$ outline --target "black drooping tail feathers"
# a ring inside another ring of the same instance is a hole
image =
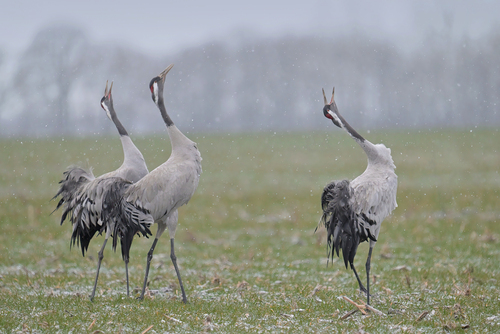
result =
[[[117,238],[121,239],[122,255],[124,260],[129,257],[129,252],[134,234],[139,233],[145,236],[151,235],[149,227],[152,222],[152,218],[146,210],[139,209],[124,200],[122,195],[132,183],[118,177],[95,178],[92,173],[77,167],[72,167],[64,173],[65,178],[60,181],[61,186],[54,198],[62,196],[54,212],[64,204],[64,210],[61,220],[61,224],[69,217],[73,227],[73,231],[70,243],[70,247],[78,243],[81,248],[83,257],[88,249],[89,243],[95,234],[106,232],[110,227],[113,237],[113,248],[116,252]]]
[[[66,177],[59,182],[61,185],[57,193],[52,199],[61,196],[56,208],[52,213],[60,208],[64,203],[64,210],[62,214],[60,224],[62,225],[68,216],[73,226],[73,231],[70,243],[70,247],[78,243],[81,247],[83,257],[84,256],[90,242],[96,232],[101,233],[103,227],[93,223],[89,220],[94,220],[98,217],[91,217],[82,205],[79,197],[81,188],[85,185],[94,180],[95,178],[91,170],[87,171],[79,167],[71,167],[62,174]]]
[[[131,246],[134,236],[139,233],[148,238],[152,234],[149,228],[154,222],[153,218],[146,209],[140,208],[126,201],[124,194],[132,183],[121,178],[110,178],[111,182],[103,197],[103,203],[102,220],[113,226],[113,249],[116,250],[117,240],[120,238],[122,255],[123,260],[128,260]]]
[[[346,268],[349,262],[353,270],[353,262],[359,243],[369,239],[376,241],[368,228],[364,228],[364,221],[360,220],[356,214],[351,208],[350,201],[353,191],[348,180],[333,181],[325,186],[321,197],[321,201],[323,212],[320,222],[323,222],[328,232],[327,243],[327,247],[328,258],[333,258],[335,252],[339,257],[339,249],[342,248],[343,257]]]
[[[83,169],[79,167],[71,167],[66,171],[64,172],[65,178],[58,183],[61,185],[58,191],[52,200],[59,196],[62,197],[58,203],[55,210],[52,213],[59,209],[65,202],[66,204],[62,216],[60,224],[62,224],[66,218],[68,213],[72,210],[71,203],[75,198],[78,189],[84,184],[89,182],[95,178],[91,171],[88,172]]]

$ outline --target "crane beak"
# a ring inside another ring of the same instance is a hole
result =
[[[108,82],[107,80],[104,94],[105,97],[110,97],[113,85],[113,82],[112,82],[110,87],[108,91]]]
[[[168,66],[164,71],[160,73],[158,77],[162,80],[164,80],[166,75],[167,75],[167,73],[171,70],[174,65],[175,64],[172,64]]]
[[[334,101],[334,97],[335,87],[333,87],[332,96],[329,104],[327,101],[326,95],[325,93],[323,88],[322,90],[324,100],[324,104],[327,105],[331,105]]]

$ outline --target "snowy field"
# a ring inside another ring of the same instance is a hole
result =
[[[169,257],[169,242],[166,232],[160,240],[153,259],[147,298],[142,302],[126,297],[124,266],[119,253],[106,250],[94,302],[89,301],[96,267],[97,253],[104,238],[100,236],[91,242],[88,255],[83,258],[78,248],[69,249],[71,228],[68,222],[59,227],[60,211],[50,215],[56,204],[51,198],[66,167],[77,163],[94,169],[95,176],[116,169],[122,162],[122,149],[117,137],[76,139],[0,140],[0,332],[123,333],[275,332],[306,333],[312,332],[427,333],[447,331],[500,332],[500,151],[500,133],[496,130],[468,130],[376,132],[359,131],[373,143],[381,142],[391,148],[399,180],[398,207],[384,223],[372,260],[372,305],[386,315],[347,313],[354,309],[341,296],[362,301],[354,275],[337,258],[327,266],[325,230],[314,231],[320,216],[320,195],[324,185],[332,179],[354,178],[366,168],[365,155],[345,133],[332,127],[332,131],[315,133],[275,133],[208,135],[189,135],[197,143],[203,158],[203,171],[198,189],[189,204],[180,210],[176,252],[189,303],[182,304],[177,279]],[[169,156],[170,144],[166,136],[160,137],[133,138],[145,157],[150,171]],[[146,256],[153,239],[135,238],[129,267],[134,298],[143,280]],[[368,246],[364,243],[358,250],[355,264],[363,277]]]

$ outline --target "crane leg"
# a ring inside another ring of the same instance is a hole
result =
[[[366,293],[367,293],[367,291],[366,289],[361,282],[361,281],[357,273],[357,271],[356,271],[353,263],[350,263],[350,265],[355,274],[356,278],[358,282],[360,291]]]
[[[95,294],[98,278],[101,264],[103,257],[104,250],[108,239],[109,237],[107,234],[106,237],[100,250],[98,253],[98,260],[97,271],[93,288],[93,290],[90,296],[90,300],[93,301]]]
[[[174,238],[171,238],[171,252],[170,257],[174,266],[177,275],[181,290],[182,294],[183,302],[185,304],[187,303],[187,299],[183,285],[180,274],[177,264],[177,259],[174,250]]]
[[[367,302],[368,306],[370,303],[370,292],[369,294],[370,286],[370,271],[371,257],[373,248],[374,247],[370,245],[368,256],[366,264],[367,282]]]
[[[124,259],[125,263],[126,275],[127,293],[127,297],[129,297],[129,278],[128,269],[129,257],[127,257]]]
[[[139,297],[138,298],[139,300],[143,300],[145,292],[146,284],[147,286],[148,277],[150,266],[151,261],[153,257],[153,253],[155,248],[158,241],[158,237],[157,239],[156,237],[148,253],[147,259],[147,263],[145,276],[143,286],[142,291]]]

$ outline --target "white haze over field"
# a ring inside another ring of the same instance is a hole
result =
[[[141,1],[10,1],[0,0],[0,136],[40,136],[106,133],[115,131],[99,105],[106,80],[115,80],[113,93],[118,115],[130,131],[145,133],[163,130],[147,88],[150,79],[172,62],[176,65],[168,76],[166,92],[169,107],[177,124],[193,131],[256,131],[294,129],[323,129],[329,125],[322,116],[321,88],[337,87],[337,100],[340,110],[353,125],[366,128],[395,127],[474,127],[500,124],[500,26],[498,18],[500,2],[494,1],[322,1],[295,2],[285,1]],[[145,109],[149,114],[138,114]]]
[[[426,34],[451,28],[454,38],[461,38],[464,34],[474,39],[486,33],[499,24],[500,3],[493,0],[463,1],[446,0],[442,1],[424,0],[402,1],[383,0],[377,1],[328,1],[324,0],[312,1],[257,0],[249,1],[216,0],[208,1],[119,1],[99,0],[77,1],[48,0],[44,1],[25,0],[10,1],[2,0],[0,15],[1,47],[8,52],[20,52],[26,48],[41,28],[55,22],[70,23],[83,29],[92,40],[115,44],[123,44],[150,54],[160,54],[198,45],[214,40],[226,40],[241,33],[262,37],[275,37],[288,34],[303,36],[330,37],[355,31],[367,34],[374,38],[391,40],[394,44],[406,48],[417,48],[421,46]]]

